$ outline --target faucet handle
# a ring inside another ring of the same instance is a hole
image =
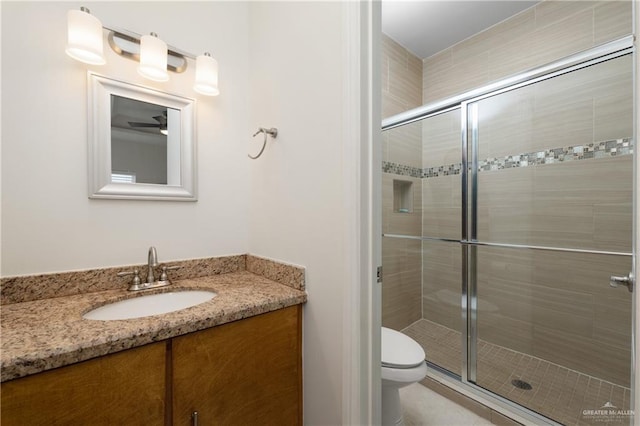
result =
[[[139,271],[137,268],[132,271],[125,271],[117,273],[117,276],[121,277],[125,276],[134,275],[134,277],[131,285],[129,289],[130,290],[136,290],[140,288],[141,286],[141,279],[139,275]]]
[[[168,278],[167,271],[170,270],[174,270],[179,269],[182,267],[180,266],[174,265],[176,266],[165,266],[163,265],[161,269],[162,270],[159,281],[169,281]]]

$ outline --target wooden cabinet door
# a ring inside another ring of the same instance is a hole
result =
[[[192,412],[198,411],[199,426],[225,425],[272,425],[285,426],[302,424],[302,412],[301,309],[298,305],[183,336],[174,338],[172,342],[173,412],[173,425],[192,425]]]
[[[51,425],[164,425],[165,389],[166,372],[165,367],[166,343],[155,343],[10,381],[1,384],[1,426]]]

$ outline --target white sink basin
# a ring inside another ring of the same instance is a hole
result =
[[[193,290],[183,290],[180,291],[148,295],[133,298],[111,303],[94,309],[83,315],[83,318],[93,320],[118,320],[138,318],[162,314],[176,311],[201,304],[214,298],[217,294],[211,291]]]

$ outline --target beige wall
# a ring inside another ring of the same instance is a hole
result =
[[[577,52],[631,34],[631,1],[544,1],[515,16],[424,60],[423,73],[423,102],[427,103],[461,93],[513,74],[548,63]]]
[[[407,240],[384,237],[382,243],[382,249],[384,276],[382,290],[382,322],[384,326],[399,330],[420,319],[422,315],[421,296],[421,242],[417,240]],[[422,105],[422,64],[420,60],[390,38],[382,34],[382,111],[384,118]],[[419,177],[396,173],[383,173],[383,233],[403,234],[421,236],[422,200],[421,181]],[[422,153],[421,129],[419,123],[415,126],[407,126],[383,134],[383,161],[418,169],[422,167],[421,157]],[[410,187],[411,211],[407,213],[397,211],[397,202],[394,210],[394,180]]]
[[[136,264],[144,260],[149,246],[156,246],[161,260],[198,258],[248,252],[250,165],[246,158],[247,144],[254,129],[248,118],[250,91],[248,87],[250,64],[248,52],[248,2],[154,2],[152,7],[146,2],[91,2],[90,11],[104,23],[140,33],[153,29],[168,43],[191,52],[213,51],[220,64],[220,96],[214,97],[202,96],[193,91],[194,67],[191,62],[184,73],[171,73],[169,82],[157,83],[141,77],[136,70],[136,62],[119,56],[105,45],[106,65],[86,65],[65,55],[67,11],[80,5],[67,2],[21,2],[1,2],[2,103],[1,272],[3,277]],[[194,203],[88,199],[87,187],[87,70],[122,81],[197,100],[194,131],[198,139],[198,201]],[[17,37],[27,28],[30,36]]]

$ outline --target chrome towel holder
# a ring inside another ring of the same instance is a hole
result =
[[[262,148],[256,156],[252,156],[251,154],[248,154],[248,157],[252,159],[256,159],[260,157],[262,154],[266,146],[267,139],[268,135],[275,139],[277,136],[278,132],[277,128],[268,128],[270,129],[260,127],[257,132],[253,134],[253,137],[257,136],[258,134],[263,133],[264,135],[264,140]]]

